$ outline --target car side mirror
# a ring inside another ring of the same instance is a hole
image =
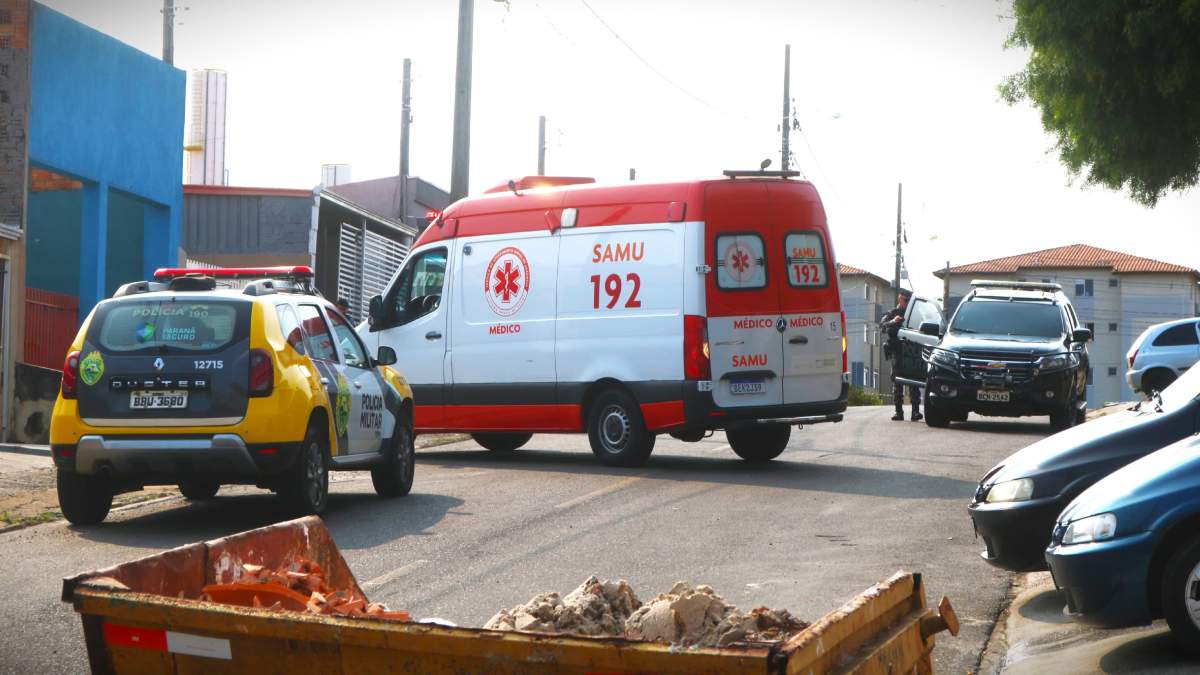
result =
[[[920,325],[919,332],[925,335],[937,337],[941,337],[941,325],[936,322],[925,322]]]
[[[378,352],[375,361],[375,366],[389,366],[395,364],[397,361],[397,356],[395,350],[389,346],[383,345],[378,348]]]
[[[375,295],[369,300],[368,317],[368,325],[372,331],[378,330],[377,326],[381,326],[383,317],[383,299],[381,295]]]
[[[1072,341],[1078,343],[1084,343],[1092,341],[1093,337],[1092,330],[1085,328],[1075,328],[1072,333]]]

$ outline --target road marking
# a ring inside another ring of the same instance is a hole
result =
[[[428,560],[417,560],[384,574],[370,580],[362,584],[362,588],[365,590],[377,588],[406,575],[414,571],[421,566],[428,563]]]
[[[566,509],[596,498],[618,491],[642,479],[642,476],[631,476],[615,483],[556,505],[554,508],[559,509]]]

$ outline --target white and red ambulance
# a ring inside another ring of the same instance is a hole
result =
[[[423,232],[384,295],[372,298],[369,322],[359,329],[370,347],[392,346],[414,392],[416,432],[468,432],[485,448],[501,451],[519,448],[536,432],[587,432],[595,454],[607,464],[638,465],[647,459],[660,432],[692,442],[723,428],[734,452],[747,460],[768,461],[784,451],[793,424],[840,421],[848,393],[844,319],[833,252],[823,207],[815,187],[788,172],[726,172],[726,178],[670,183],[602,186],[581,178],[528,177],[454,203]]]

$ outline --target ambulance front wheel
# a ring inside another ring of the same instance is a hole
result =
[[[655,437],[647,428],[636,400],[626,392],[618,389],[611,389],[600,394],[590,407],[587,426],[590,444],[594,453],[602,463],[612,466],[641,466],[646,462],[654,447]]]
[[[738,456],[745,460],[752,462],[763,462],[771,460],[777,457],[784,451],[790,437],[790,426],[786,424],[766,424],[727,430],[726,435],[731,447]]]
[[[523,446],[532,438],[532,434],[512,433],[476,433],[471,435],[477,444],[490,451],[503,453],[513,451]]]

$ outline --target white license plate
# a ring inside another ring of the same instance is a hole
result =
[[[992,390],[977,390],[977,400],[981,401],[996,402],[1010,402],[1010,391]]]
[[[131,391],[130,396],[130,409],[137,410],[168,409],[181,409],[187,407],[188,391]]]
[[[731,394],[737,395],[760,394],[765,392],[765,383],[761,380],[733,380],[730,384],[730,390]]]

